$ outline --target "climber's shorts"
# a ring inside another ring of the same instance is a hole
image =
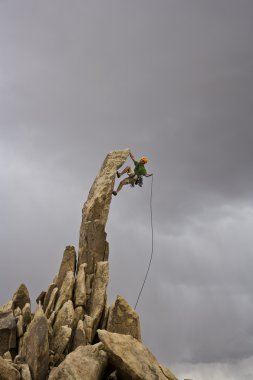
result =
[[[133,168],[131,168],[131,170],[129,174],[128,173],[128,178],[126,178],[126,183],[129,184],[135,184],[135,183],[138,178],[138,177],[135,173]]]

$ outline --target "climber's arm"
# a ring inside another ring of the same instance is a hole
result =
[[[131,152],[131,150],[129,154],[131,158],[134,162],[136,162],[135,158]]]

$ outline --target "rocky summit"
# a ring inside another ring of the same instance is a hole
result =
[[[41,292],[36,301],[38,305],[34,313],[31,312],[31,304],[28,290],[25,284],[21,284],[10,301],[0,307],[0,380],[113,380],[177,380],[171,371],[160,364],[155,357],[142,342],[139,316],[123,297],[118,296],[111,306],[107,305],[107,287],[109,279],[109,245],[106,239],[105,228],[109,211],[116,172],[125,162],[129,154],[129,149],[110,152],[106,157],[99,172],[95,179],[83,208],[79,242],[78,254],[73,246],[66,246],[58,273],[46,290]]]

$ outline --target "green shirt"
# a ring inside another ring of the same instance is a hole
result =
[[[134,169],[135,174],[139,176],[143,175],[144,177],[147,173],[147,172],[144,166],[144,164],[140,164],[138,161],[134,161],[135,168]]]

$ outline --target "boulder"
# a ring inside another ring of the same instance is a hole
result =
[[[15,349],[17,345],[16,338],[16,331],[17,327],[16,324],[16,320],[13,314],[12,310],[7,307],[3,307],[1,308],[0,317],[0,355],[2,355],[6,352],[12,349]]]
[[[72,299],[73,290],[75,281],[74,273],[72,271],[68,271],[66,274],[62,284],[61,288],[59,292],[59,297],[56,303],[54,310],[57,312],[62,306],[65,302]]]
[[[92,346],[80,346],[74,351],[67,355],[64,361],[55,369],[51,372],[49,376],[49,380],[85,380],[102,380],[104,375],[107,364],[107,355],[102,349],[102,344],[97,344]]]
[[[14,294],[12,299],[13,303],[13,307],[15,310],[18,306],[22,310],[26,303],[30,303],[30,300],[29,293],[25,284],[22,283]]]
[[[62,260],[57,278],[57,280],[56,284],[58,288],[59,289],[60,289],[64,281],[66,275],[68,271],[71,271],[73,274],[74,275],[76,267],[76,255],[75,248],[72,246],[67,246],[65,249]]]
[[[128,335],[132,335],[137,340],[141,341],[140,323],[139,316],[136,312],[127,302],[122,296],[118,296],[115,302],[109,309],[109,314],[107,326],[106,330],[112,332]]]
[[[78,256],[78,267],[83,263],[87,263],[87,275],[95,272],[95,264],[100,261],[108,260],[108,247],[106,241],[105,225],[107,221],[110,205],[112,193],[114,186],[116,172],[125,162],[129,154],[129,149],[124,149],[126,150],[113,151],[108,154],[103,163],[99,173],[96,178],[90,190],[87,201],[85,203],[82,212],[82,221],[80,229],[79,247]]]
[[[130,335],[124,335],[116,333],[112,333],[104,330],[98,330],[98,335],[103,344],[108,354],[110,360],[117,370],[117,373],[120,380],[168,380],[167,378],[161,369],[157,360],[147,347]]]
[[[6,360],[1,357],[0,358],[0,379],[3,380],[20,380],[20,374],[18,370],[16,369]]]
[[[48,324],[47,319],[42,310],[41,306],[39,306],[36,311],[34,317],[32,321],[29,325],[27,331],[24,336],[23,340],[22,349],[22,355],[26,361],[29,366],[31,373],[33,379],[40,380],[45,380],[48,371],[49,357],[48,329]]]

